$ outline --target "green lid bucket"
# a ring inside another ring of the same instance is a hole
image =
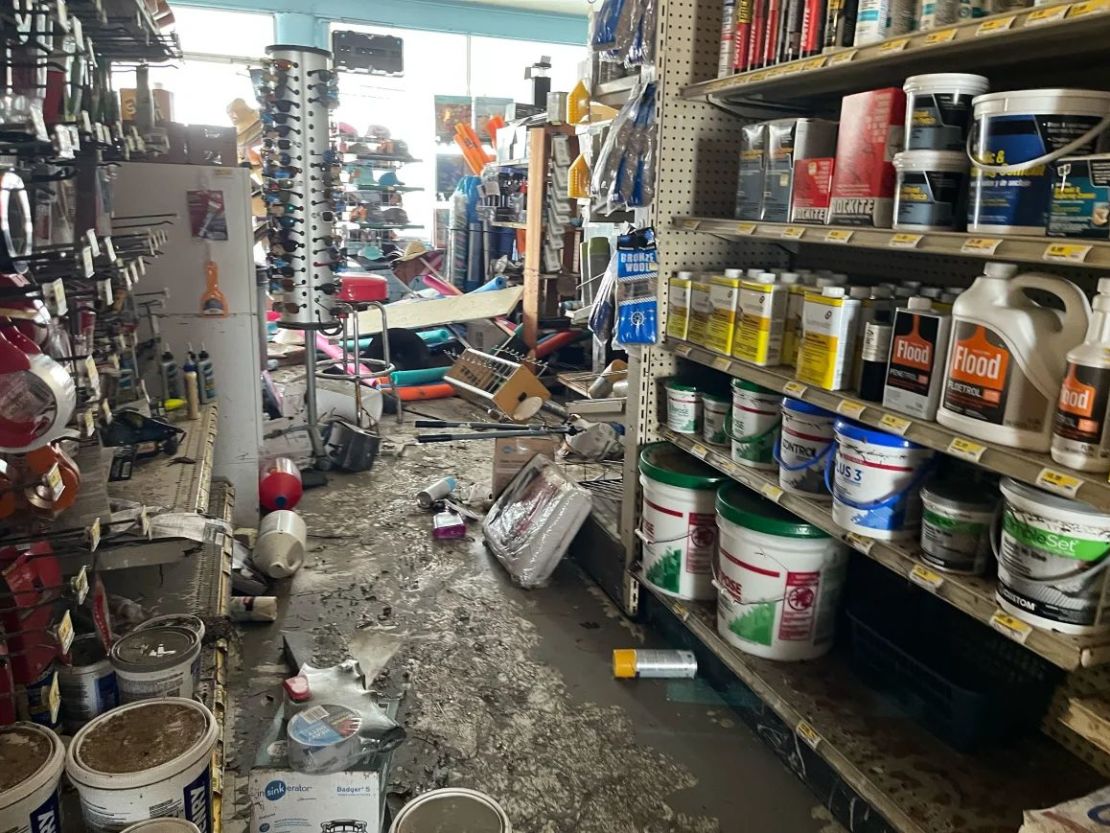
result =
[[[764,534],[783,537],[816,539],[831,537],[818,527],[808,523],[776,504],[735,483],[730,483],[721,487],[716,497],[716,508],[720,516],[732,523]]]
[[[700,490],[718,489],[726,478],[708,465],[668,442],[658,442],[645,446],[641,451],[639,461],[639,469],[642,474],[651,479],[673,487]]]
[[[775,391],[744,379],[734,378],[730,381],[732,389],[767,395],[782,395]]]

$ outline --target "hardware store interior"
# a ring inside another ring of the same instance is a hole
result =
[[[272,0],[4,0],[0,15],[0,833],[1084,833],[1110,822],[1110,0]]]

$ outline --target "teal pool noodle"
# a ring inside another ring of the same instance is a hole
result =
[[[399,371],[391,373],[392,384],[399,387],[406,386],[423,385],[438,382],[442,380],[450,368],[446,367]]]
[[[454,337],[450,330],[444,327],[425,330],[421,330],[417,332],[418,336],[427,343],[432,344],[437,344],[452,340]]]

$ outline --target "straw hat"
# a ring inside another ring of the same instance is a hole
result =
[[[431,253],[421,241],[410,241],[406,247],[404,253],[397,258],[397,261],[406,262],[422,257]]]

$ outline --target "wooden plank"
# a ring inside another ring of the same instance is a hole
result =
[[[540,314],[542,257],[543,253],[543,226],[550,148],[550,140],[546,127],[536,127],[529,130],[529,162],[527,204],[528,225],[525,234],[525,264],[524,273],[523,326],[522,336],[530,357],[534,356],[535,347],[538,339],[538,325]]]
[[[1098,695],[1080,698],[1069,698],[1065,712],[1060,719],[1063,724],[1103,751],[1110,754],[1110,703]]]
[[[519,302],[524,291],[523,287],[511,287],[506,289],[475,293],[454,297],[434,300],[391,304],[386,306],[389,328],[416,329],[504,316],[511,312]],[[372,335],[381,331],[381,316],[375,308],[358,314],[360,336]],[[347,337],[353,337],[353,328],[348,327]]]

